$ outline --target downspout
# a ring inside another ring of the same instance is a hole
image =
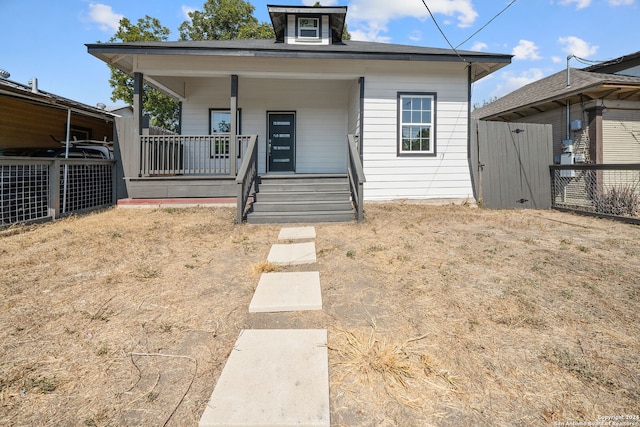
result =
[[[467,84],[467,159],[470,173],[473,195],[476,201],[480,202],[482,197],[482,190],[480,186],[476,186],[476,183],[474,179],[474,170],[473,161],[471,157],[471,125],[472,121],[471,114],[472,104],[471,106],[472,90],[472,68],[471,64],[467,64],[467,75],[468,79]],[[478,162],[478,167],[477,171],[478,183],[480,178],[479,146],[477,150]]]
[[[566,136],[565,140],[569,140],[571,138],[570,131],[570,103],[568,98],[566,104]],[[566,89],[571,88],[570,69],[570,60],[576,56],[574,55],[568,55],[567,58],[566,82]]]

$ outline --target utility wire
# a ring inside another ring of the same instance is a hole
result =
[[[426,8],[430,15],[437,28],[443,37],[451,48],[462,61],[467,62],[458,52],[456,49],[451,43],[439,25],[430,9],[427,4],[425,0],[422,0],[422,2]]]
[[[512,0],[509,4],[493,17],[485,24],[470,36],[462,42],[455,47],[457,48],[463,45],[471,39],[490,24],[490,23],[498,17],[517,1],[518,0]]]
[[[612,59],[602,60],[591,60],[573,55],[573,58],[577,60],[577,61],[586,65],[590,65],[606,63],[610,63],[610,65],[613,65],[621,62],[625,58],[624,57]]]

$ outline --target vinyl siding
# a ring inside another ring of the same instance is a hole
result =
[[[561,107],[543,113],[532,115],[517,119],[518,122],[525,123],[552,124],[553,153],[555,161],[559,161],[559,157],[562,152],[562,141],[566,139],[567,134],[566,121],[566,108]],[[583,154],[588,161],[589,157],[589,128],[588,115],[579,104],[573,104],[570,109],[570,121],[578,120],[582,120],[583,124],[583,130],[575,132],[570,131],[570,137],[573,141],[574,147],[574,154]]]
[[[348,134],[359,134],[360,130],[360,86],[358,80],[349,82],[348,95]]]
[[[238,88],[238,106],[241,110],[241,134],[257,134],[259,146],[259,173],[266,173],[267,129],[267,111],[296,112],[296,173],[346,173],[346,140],[348,123],[348,98],[352,81],[342,80],[299,80],[245,78],[240,77]],[[183,103],[183,135],[208,134],[209,108],[229,108],[230,78],[224,78],[193,78],[187,80],[187,99]]]
[[[622,163],[640,163],[640,110],[630,110],[608,109],[603,113],[603,162],[611,164]]]
[[[464,67],[456,64],[430,64],[428,68],[410,73],[398,73],[387,75],[366,75],[364,126],[364,169],[367,181],[365,185],[365,199],[370,200],[448,198],[473,198],[467,157],[468,119],[467,76]],[[436,157],[399,157],[397,153],[397,101],[398,92],[428,92],[437,94],[436,111]]]
[[[329,26],[329,20],[328,16],[324,15],[318,18],[322,19],[321,20],[320,25],[320,40],[316,41],[308,41],[297,39],[296,28],[297,21],[298,15],[288,15],[287,24],[287,31],[286,44],[318,44],[327,45],[330,43],[329,36],[330,27]]]

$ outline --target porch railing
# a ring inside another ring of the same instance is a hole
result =
[[[363,185],[366,181],[363,169],[363,165],[360,156],[358,148],[358,135],[348,135],[348,174],[352,199],[356,209],[357,220],[361,222],[364,218],[363,200],[364,196],[363,191]]]
[[[582,164],[578,165],[550,165],[552,193],[552,207],[557,209],[573,211],[592,215],[617,218],[629,222],[640,223],[640,164]]]
[[[140,135],[140,177],[195,175],[230,175],[230,162],[241,159],[252,136],[246,135],[237,135],[237,159],[229,159],[229,146],[231,138],[229,134],[216,134],[212,135]]]
[[[258,151],[257,136],[255,135],[250,138],[239,170],[236,179],[237,189],[237,222],[241,224],[245,217],[247,209],[249,197],[255,192],[257,183],[258,171]]]

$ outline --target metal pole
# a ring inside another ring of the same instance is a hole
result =
[[[571,55],[567,56],[567,79],[566,86],[567,88],[571,86],[570,79],[570,60],[576,56],[574,55]]]
[[[67,188],[68,165],[65,161],[64,169],[63,186],[63,194],[62,213],[66,213]],[[70,136],[71,109],[68,109],[66,135],[65,159],[68,159],[69,154]]]

